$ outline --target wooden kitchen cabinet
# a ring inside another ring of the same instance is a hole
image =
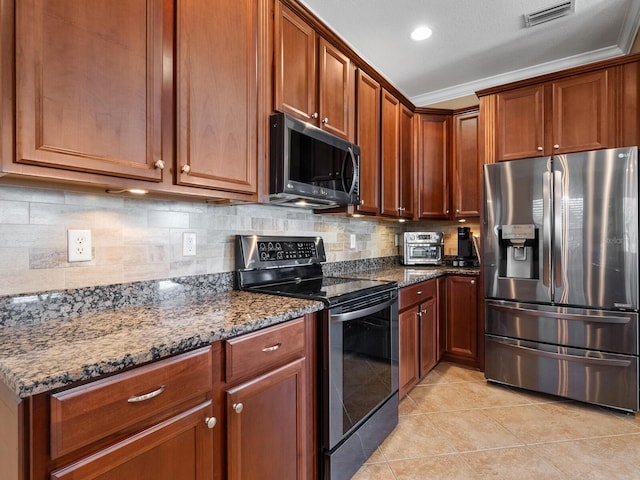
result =
[[[450,185],[448,172],[451,158],[451,114],[419,114],[418,119],[418,153],[417,162],[418,188],[418,218],[423,219],[448,219],[450,211]]]
[[[446,278],[446,349],[443,358],[450,361],[475,367],[479,367],[478,348],[478,279],[474,276],[453,275]]]
[[[161,167],[161,120],[163,52],[162,31],[164,10],[161,0],[123,0],[116,9],[108,2],[99,3],[73,0],[63,2],[22,0],[15,3],[16,83],[16,145],[15,164],[5,165],[5,171],[32,172],[22,166],[38,166],[67,171],[86,172],[158,182],[162,180],[164,171]]]
[[[482,162],[479,147],[479,112],[476,110],[454,115],[454,147],[451,169],[452,187],[451,191],[453,208],[452,219],[478,217],[480,213],[480,203],[482,199]]]
[[[188,2],[176,2],[176,146],[177,155],[176,180],[177,184],[256,195],[257,189],[258,128],[257,72],[258,0],[192,0]]]
[[[355,126],[355,67],[349,57],[317,34],[313,28],[299,15],[280,1],[276,1],[274,19],[274,108],[317,126],[331,133],[353,141]]]
[[[438,279],[433,279],[399,289],[399,394],[401,398],[413,388],[439,361],[439,322]]]
[[[266,126],[259,122],[258,107],[266,89],[256,83],[263,64],[258,38],[264,29],[265,7],[259,0],[170,2],[158,0],[123,0],[115,10],[109,2],[98,3],[75,0],[64,2],[26,0],[15,2],[15,50],[15,155],[2,155],[2,173],[93,185],[114,190],[134,188],[191,196],[256,200],[258,193],[258,159],[262,151],[259,142]],[[3,15],[12,14],[13,2],[2,2]],[[3,68],[7,63],[9,43],[3,42]],[[6,78],[2,77],[4,91],[8,88]]]
[[[29,432],[32,444],[30,460],[30,480],[112,479],[135,478],[210,480],[217,477],[213,457],[215,448],[214,431],[217,423],[211,398],[212,382],[212,359],[210,346],[203,348],[62,391],[35,396],[30,399]]]
[[[381,87],[379,83],[361,70],[357,71],[357,107],[356,111],[357,123],[356,143],[360,146],[360,203],[357,207],[358,212],[369,214],[378,214],[380,209],[380,172],[381,166],[380,143],[380,115]]]
[[[500,161],[547,155],[559,154],[598,149],[613,146],[614,105],[612,82],[610,68],[578,74],[548,82],[518,88],[496,94],[496,159]]]
[[[382,171],[381,188],[381,215],[402,218],[412,218],[414,213],[414,114],[389,92],[384,89],[382,91],[381,112]]]
[[[226,366],[223,403],[226,410],[226,458],[228,479],[249,479],[258,478],[268,480],[313,478],[315,467],[316,428],[314,400],[316,396],[314,384],[314,324],[312,315],[296,319],[225,342]]]

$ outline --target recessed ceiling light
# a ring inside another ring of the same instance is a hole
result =
[[[425,26],[420,26],[413,30],[411,34],[411,38],[415,41],[420,41],[424,40],[428,38],[432,35],[432,30],[429,28]]]

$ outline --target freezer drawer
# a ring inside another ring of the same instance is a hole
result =
[[[494,300],[486,300],[486,325],[485,332],[497,336],[512,337],[526,340],[594,350],[628,354],[638,354],[638,314],[633,312],[607,311],[579,308],[560,307]]]
[[[630,411],[638,411],[638,359],[634,356],[611,354],[586,350],[569,348],[486,335],[486,353],[485,376],[489,380],[568,398]]]

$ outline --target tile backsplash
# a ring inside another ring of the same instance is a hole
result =
[[[404,232],[404,225],[391,221],[368,218],[354,218],[325,214],[314,214],[311,210],[265,205],[212,205],[201,201],[169,200],[7,185],[0,185],[0,295],[8,295],[114,284],[234,271],[234,235],[239,234],[274,234],[319,235],[323,237],[329,262],[393,256],[401,253],[395,245],[395,235]],[[67,229],[91,229],[92,245],[92,261],[71,264],[67,262]],[[196,256],[182,256],[182,237],[184,232],[196,232]],[[349,247],[351,234],[356,235],[356,248]]]

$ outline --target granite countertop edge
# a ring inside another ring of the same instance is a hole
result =
[[[55,319],[36,324],[0,326],[0,379],[16,396],[23,398],[58,389],[208,345],[215,341],[228,339],[324,309],[322,302],[231,290],[207,295],[202,293],[141,305],[83,314],[74,318]],[[479,275],[479,269],[447,267],[413,267],[400,265],[386,268],[353,272],[343,276],[396,282],[400,288],[445,275]]]

